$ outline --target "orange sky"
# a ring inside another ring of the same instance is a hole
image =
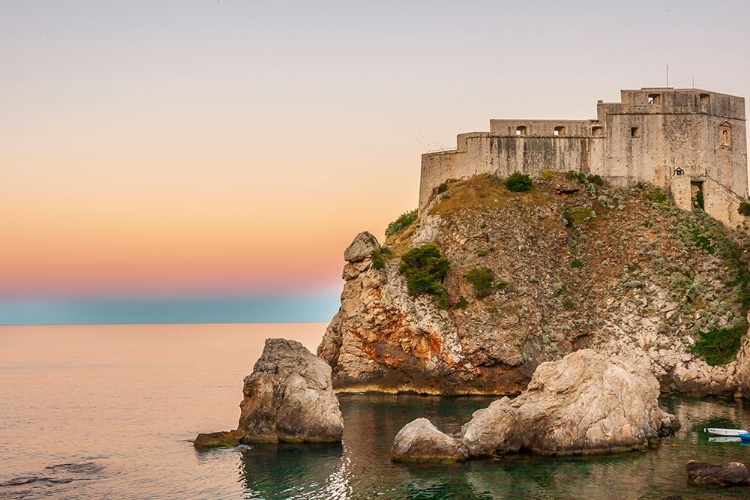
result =
[[[723,2],[723,11],[703,8],[703,2],[566,3],[562,2],[476,2],[471,9],[449,1],[278,3],[202,0],[109,2],[38,0],[0,3],[0,79],[3,83],[0,132],[0,297],[261,293],[267,291],[297,291],[339,287],[343,251],[359,231],[369,230],[381,238],[388,222],[417,205],[420,153],[455,146],[456,133],[487,130],[490,118],[512,117],[585,119],[595,117],[596,100],[618,101],[620,89],[664,84],[666,63],[670,65],[670,86],[698,87],[743,96],[750,96],[750,68],[747,63],[749,4],[739,1]]]

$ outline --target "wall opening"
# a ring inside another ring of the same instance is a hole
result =
[[[526,136],[527,134],[527,127],[523,126],[518,126],[517,128],[516,126],[515,135],[518,136]]]
[[[720,142],[721,146],[726,147],[731,147],[731,126],[728,122],[724,122],[724,123],[720,125],[719,130],[720,138]]]
[[[592,136],[595,137],[603,137],[604,133],[603,132],[603,127],[599,126],[595,126],[593,127],[592,128]]]
[[[703,181],[691,181],[691,196],[692,206],[694,210],[705,210],[705,203],[703,187]]]
[[[647,101],[649,105],[657,105],[661,104],[661,94],[648,94]]]
[[[710,104],[710,95],[708,94],[700,94],[699,97],[700,107],[701,105],[702,110],[706,110],[709,108]]]
[[[553,132],[554,136],[564,136],[565,134],[565,127],[561,126],[556,126],[558,127],[555,127]]]
[[[641,136],[641,132],[639,127],[631,127],[631,137],[636,138],[642,137]]]

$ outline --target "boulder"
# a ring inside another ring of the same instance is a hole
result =
[[[643,366],[634,367],[617,358],[603,356],[588,348],[570,354],[560,361],[543,363],[537,369],[526,391],[514,400],[505,397],[474,413],[472,420],[463,426],[457,442],[465,446],[470,457],[494,456],[524,450],[543,455],[561,455],[603,453],[647,448],[650,442],[670,433],[679,427],[676,418],[658,408],[659,385],[655,377]],[[430,457],[432,453],[439,454],[442,450],[429,448],[430,441],[420,441],[419,456]]]
[[[343,421],[337,398],[332,388],[331,369],[329,365],[311,353],[299,342],[282,339],[267,339],[262,355],[255,364],[252,374],[244,378],[244,398],[240,405],[241,414],[237,430],[203,434],[199,434],[193,444],[198,448],[209,448],[261,442],[326,442],[341,441],[343,430]]]
[[[348,248],[344,251],[344,259],[348,262],[360,262],[371,257],[372,251],[379,248],[379,244],[376,238],[371,233],[364,231],[356,236],[355,238]]]
[[[252,374],[244,378],[243,399],[240,405],[241,413],[238,429],[244,433],[242,443],[257,442],[321,442],[340,441],[343,433],[343,421],[337,398],[332,388],[330,366],[314,355],[299,342],[282,339],[267,339],[261,356],[256,363]]]
[[[232,431],[224,431],[209,433],[202,433],[198,435],[194,442],[195,447],[200,448],[231,447],[234,447],[240,444],[240,440],[244,435],[243,431],[237,430]]]
[[[744,464],[736,462],[731,462],[724,465],[718,465],[700,461],[690,460],[686,466],[688,477],[688,484],[699,485],[741,486],[750,486],[750,473]]]
[[[468,449],[456,439],[446,435],[439,430],[426,418],[420,418],[411,422],[402,428],[395,437],[391,455],[392,461],[403,462],[455,461],[462,461],[468,458]]]

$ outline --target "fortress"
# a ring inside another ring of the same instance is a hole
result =
[[[597,102],[597,119],[585,120],[524,120],[494,119],[490,121],[490,132],[472,132],[458,135],[456,150],[422,154],[419,206],[420,211],[424,209],[434,189],[449,179],[465,179],[478,174],[491,173],[504,177],[518,171],[537,177],[545,170],[566,172],[572,171],[599,175],[617,187],[646,181],[671,193],[678,207],[691,211],[702,194],[704,210],[731,228],[739,227],[744,218],[738,211],[739,203],[748,193],[747,145],[744,98],[702,90],[665,87],[621,91],[621,103]]]

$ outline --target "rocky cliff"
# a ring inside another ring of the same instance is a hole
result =
[[[493,175],[442,185],[416,220],[389,237],[382,247],[370,233],[360,234],[346,251],[341,305],[317,351],[332,367],[334,387],[340,391],[410,391],[439,394],[517,394],[526,387],[537,365],[586,347],[645,366],[657,377],[663,391],[729,395],[747,388],[750,378],[750,345],[744,348],[739,362],[734,358],[747,331],[748,294],[748,240],[746,232],[731,232],[699,210],[679,211],[660,190],[647,186],[614,189],[595,178],[550,173],[535,181],[532,190],[515,194]],[[410,293],[401,259],[409,250],[433,242],[448,262],[447,273],[439,275],[439,293]]]

